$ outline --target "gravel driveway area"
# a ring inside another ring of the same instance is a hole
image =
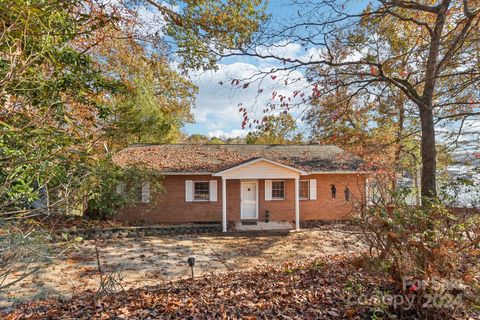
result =
[[[234,270],[243,270],[265,264],[276,264],[295,259],[322,257],[327,258],[332,254],[358,252],[362,247],[354,231],[333,226],[320,228],[306,229],[299,232],[271,233],[258,233],[177,235],[165,236],[85,241],[72,250],[57,258],[39,272],[0,295],[0,303],[4,305],[18,300],[22,301],[50,296],[59,296],[68,297],[83,290],[96,290],[99,286],[99,276],[95,248],[95,243],[98,249],[102,270],[107,272],[115,266],[120,269],[124,287],[128,288],[156,284],[190,276],[190,269],[187,264],[187,258],[192,256],[196,258],[195,276]]]

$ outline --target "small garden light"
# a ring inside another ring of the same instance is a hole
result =
[[[190,266],[191,270],[192,281],[194,278],[194,270],[193,268],[195,264],[195,257],[189,257],[187,261],[189,266]]]

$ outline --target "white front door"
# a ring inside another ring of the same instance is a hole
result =
[[[257,203],[258,199],[258,182],[241,182],[241,219],[258,219],[258,207]]]

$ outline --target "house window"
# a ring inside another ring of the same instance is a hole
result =
[[[272,199],[284,199],[285,197],[285,192],[284,187],[285,189],[285,185],[284,181],[272,181]]]
[[[332,184],[331,187],[331,196],[332,198],[336,198],[336,188],[334,184]]]
[[[144,203],[149,203],[150,201],[150,184],[151,183],[143,181],[145,182],[142,182],[141,191],[141,202]]]
[[[307,180],[303,180],[299,181],[299,198],[302,199],[308,199],[309,197],[309,181]]]
[[[344,192],[345,196],[345,200],[348,201],[350,201],[350,191],[348,187],[346,188],[345,188]]]
[[[209,182],[194,182],[194,200],[199,201],[208,201],[209,199]]]

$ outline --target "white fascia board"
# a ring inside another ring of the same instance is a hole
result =
[[[263,161],[272,164],[298,173],[302,175],[307,175],[308,173],[302,170],[286,165],[277,162],[264,158],[258,158],[253,160],[252,160],[233,167],[214,173],[213,172],[213,176],[223,176],[224,174],[243,167],[248,166],[255,163]]]

